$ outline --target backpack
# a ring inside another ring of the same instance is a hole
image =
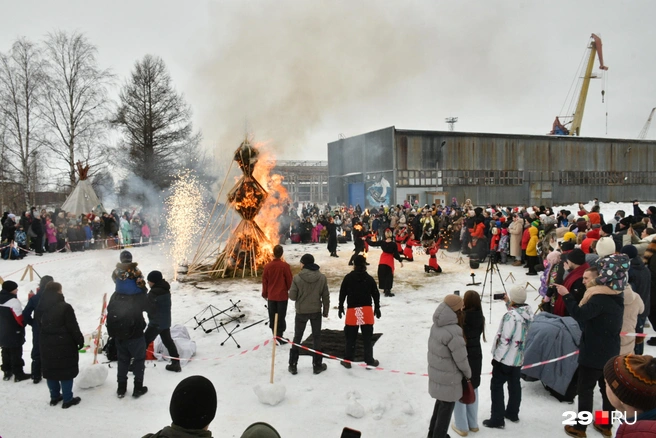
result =
[[[118,357],[116,343],[114,338],[113,337],[109,337],[106,343],[103,348],[103,351],[109,361],[114,361],[118,360]]]
[[[138,328],[136,326],[140,320],[143,321],[141,310],[138,304],[129,298],[129,296],[115,293],[110,302],[107,308],[107,314],[106,325],[109,336],[118,339],[123,340],[132,338],[135,332]]]

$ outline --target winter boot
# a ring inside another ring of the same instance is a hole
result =
[[[135,398],[138,398],[143,395],[147,393],[148,389],[145,385],[144,387],[142,382],[135,382],[134,384],[134,388],[132,396]]]
[[[63,396],[61,395],[59,395],[59,396],[55,398],[51,398],[50,401],[50,406],[56,406],[59,402],[63,400]]]
[[[36,384],[40,383],[42,379],[42,376],[38,375],[36,375],[32,377],[33,383]]]
[[[296,375],[297,373],[297,365],[295,364],[291,364],[288,366],[288,370],[292,375]]]
[[[3,381],[9,381],[13,375],[10,371],[5,371],[3,377]]]
[[[127,391],[127,382],[123,382],[118,384],[117,394],[118,398],[123,398],[125,395]]]
[[[327,370],[327,365],[324,363],[320,363],[322,364],[313,365],[313,373],[315,374],[319,374],[324,371]]]
[[[181,372],[181,368],[180,361],[176,359],[173,359],[170,364],[166,365],[166,370],[176,372]]]
[[[352,368],[352,366],[350,362],[342,361],[340,361],[340,364],[344,367],[348,369]]]
[[[26,380],[31,379],[31,374],[22,373],[20,374],[16,374],[14,377],[14,382],[18,382]]]
[[[425,273],[429,273],[430,272],[430,268],[429,265],[424,265],[424,269]]]
[[[372,362],[367,364],[370,367],[378,367],[380,363],[378,360],[374,359]],[[372,368],[368,368],[366,369],[370,369]]]
[[[63,403],[62,406],[63,409],[67,409],[72,406],[74,406],[80,403],[81,399],[80,397],[73,397],[70,401],[66,402]]]
[[[396,295],[394,294],[389,290],[385,290],[384,292],[384,296],[387,297],[393,297]]]

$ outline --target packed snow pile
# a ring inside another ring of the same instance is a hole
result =
[[[257,396],[260,403],[275,406],[284,400],[286,392],[286,388],[284,385],[277,383],[262,385],[258,385],[253,388],[255,393]]]
[[[82,368],[78,376],[74,382],[77,387],[83,389],[89,389],[103,385],[107,379],[109,373],[109,369],[106,365],[100,364],[92,364]]]

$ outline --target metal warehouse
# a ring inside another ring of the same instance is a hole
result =
[[[558,136],[494,134],[439,131],[406,130],[391,127],[343,139],[328,144],[329,202],[367,207],[383,204],[391,205],[418,198],[420,204],[435,203],[450,204],[452,196],[462,202],[468,198],[475,204],[498,203],[508,205],[524,204],[537,205],[568,204],[598,198],[601,202],[656,199],[656,141]]]

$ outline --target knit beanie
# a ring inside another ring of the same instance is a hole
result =
[[[570,231],[568,232],[566,232],[563,237],[563,242],[576,242],[577,238],[576,234]]]
[[[313,256],[310,254],[304,254],[301,258],[300,260],[301,264],[306,265],[310,265],[314,264],[315,260]]]
[[[464,305],[463,299],[459,296],[454,294],[449,294],[444,298],[443,302],[451,308],[454,312],[463,309]]]
[[[642,411],[649,411],[656,408],[656,359],[651,356],[630,354],[623,356],[616,356],[610,359],[606,364],[604,368],[604,376],[607,384],[620,401],[627,405]]]
[[[596,248],[596,251],[600,258],[610,255],[615,253],[616,249],[615,241],[610,237],[603,237],[598,240]]]
[[[217,406],[217,397],[215,388],[211,381],[202,376],[197,375],[186,378],[179,383],[173,392],[169,408],[172,421],[174,425],[187,429],[193,429],[197,430],[202,429],[209,425],[215,417]]]
[[[364,256],[360,255],[359,255],[355,257],[354,262],[353,262],[355,267],[366,267],[366,259]]]
[[[156,270],[150,272],[147,277],[147,281],[154,283],[156,283],[162,280],[163,280],[163,276],[161,272]]]
[[[508,292],[508,296],[511,301],[517,304],[524,304],[526,300],[527,296],[526,290],[525,286],[513,286]]]
[[[633,245],[626,245],[621,248],[620,254],[621,253],[626,255],[630,258],[628,259],[633,259],[637,257],[638,253],[637,248]]]
[[[16,282],[12,281],[4,281],[6,282],[2,283],[2,291],[5,292],[10,292],[10,293],[18,289],[18,286]]]
[[[244,432],[241,436],[241,438],[281,438],[279,433],[270,425],[266,423],[262,422],[256,422],[258,423],[251,424]]]
[[[567,253],[567,260],[579,266],[584,264],[586,262],[585,257],[585,253],[581,250],[576,248]]]
[[[601,229],[605,234],[610,235],[613,233],[613,228],[612,224],[606,224],[602,226]]]
[[[540,221],[538,220],[534,220],[536,221],[531,222],[531,226],[538,228],[540,227]]]
[[[121,252],[120,257],[120,262],[123,263],[131,263],[132,261],[132,255],[129,251],[125,250]]]

